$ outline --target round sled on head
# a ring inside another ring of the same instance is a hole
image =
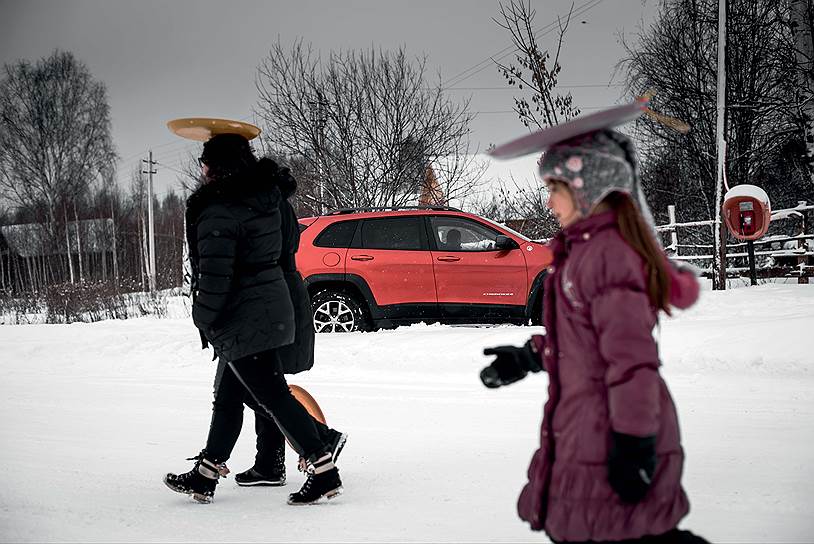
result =
[[[187,139],[198,141],[205,142],[214,136],[221,134],[238,134],[250,140],[258,136],[262,130],[256,126],[242,121],[214,118],[180,118],[169,121],[167,125],[170,130],[177,135]]]
[[[636,119],[644,113],[649,102],[645,97],[628,104],[614,107],[595,113],[579,117],[567,122],[540,130],[520,137],[486,152],[493,158],[504,160],[544,151],[556,144],[574,137],[602,129],[609,129],[619,126]]]

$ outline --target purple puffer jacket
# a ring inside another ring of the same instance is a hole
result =
[[[613,211],[586,218],[564,230],[550,245],[556,259],[545,282],[544,301],[545,336],[532,337],[549,375],[548,397],[541,428],[541,446],[534,454],[528,472],[529,481],[517,502],[520,517],[556,541],[611,541],[663,533],[675,528],[690,506],[680,483],[684,459],[675,407],[664,381],[660,378],[658,347],[651,333],[658,320],[646,293],[642,258],[621,238]],[[646,499],[634,505],[623,503],[608,483],[607,466],[611,430],[635,436],[657,435],[658,466]],[[696,279],[672,269],[674,290],[683,300],[672,300],[676,305],[686,307],[698,296]]]

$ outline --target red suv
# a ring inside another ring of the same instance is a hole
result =
[[[322,216],[299,219],[302,239],[296,261],[311,294],[314,325],[317,332],[356,331],[418,322],[473,323],[539,323],[541,319],[542,281],[553,256],[546,246],[485,218],[448,207],[403,207],[337,210]]]

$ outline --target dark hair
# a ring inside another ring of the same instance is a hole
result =
[[[625,242],[637,252],[645,262],[646,286],[651,305],[656,309],[660,309],[671,316],[670,305],[670,277],[665,258],[661,249],[654,237],[652,230],[646,222],[630,195],[626,193],[615,191],[606,196],[603,200],[616,214],[620,233]]]
[[[207,165],[208,169],[207,177],[212,180],[222,179],[242,174],[254,168],[257,162],[248,141],[245,137],[235,134],[219,134],[204,143],[203,150],[200,161]]]

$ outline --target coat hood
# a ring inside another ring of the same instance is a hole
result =
[[[241,202],[266,212],[270,212],[278,208],[282,198],[287,198],[295,193],[297,184],[288,168],[281,167],[271,159],[263,158],[258,161],[248,172],[220,179],[216,179],[198,187],[187,200],[187,221],[194,220],[203,208],[212,203],[236,203]]]
[[[291,174],[289,168],[280,166],[274,161],[268,158],[263,158],[258,161],[256,169],[258,175],[261,179],[265,179],[276,185],[284,198],[288,198],[296,192],[297,186],[296,180]]]

